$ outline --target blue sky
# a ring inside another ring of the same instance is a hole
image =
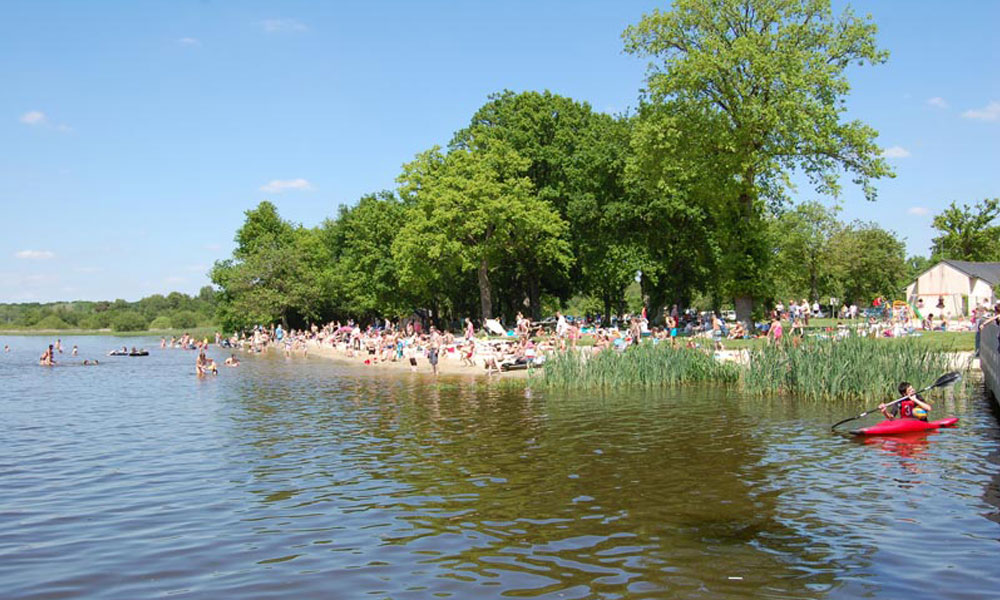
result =
[[[590,103],[597,111],[620,112],[636,105],[646,60],[623,54],[620,33],[645,12],[670,5],[650,1],[358,2],[83,2],[5,1],[0,7],[0,203],[4,219],[0,250],[0,302],[135,298],[175,290],[192,293],[209,282],[206,273],[213,261],[228,257],[244,211],[269,198],[286,218],[312,227],[368,192],[391,188],[402,164],[433,144],[445,144],[493,91],[547,90]],[[929,254],[932,216],[954,200],[970,204],[1000,194],[1000,63],[995,27],[1000,21],[1000,1],[918,2],[908,1],[852,2],[856,13],[871,13],[879,27],[879,44],[892,53],[886,66],[852,70],[849,113],[876,128],[898,177],[878,183],[879,201],[870,204],[850,185],[840,199],[843,218],[873,220],[906,238],[909,254]],[[795,195],[802,200],[818,199],[808,188]]]

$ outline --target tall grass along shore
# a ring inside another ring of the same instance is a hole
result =
[[[734,363],[718,361],[712,356],[698,349],[675,348],[666,343],[656,344],[644,344],[630,348],[624,352],[606,351],[591,355],[578,352],[558,353],[548,358],[540,379],[547,386],[576,388],[632,385],[643,386],[653,386],[703,382],[734,383],[739,379],[739,367]]]
[[[866,338],[849,338],[841,340],[807,340],[799,344],[770,345],[748,351],[741,361],[723,361],[700,349],[675,348],[667,344],[644,344],[622,352],[606,351],[593,355],[577,352],[569,352],[550,357],[543,372],[532,379],[546,386],[568,388],[633,386],[650,387],[702,382],[724,383],[754,395],[790,394],[810,400],[847,399],[880,400],[901,381],[909,381],[918,387],[953,369],[952,359],[947,353],[935,350],[914,340],[904,339],[888,344]]]

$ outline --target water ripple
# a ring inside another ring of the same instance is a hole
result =
[[[719,388],[681,388],[623,394],[524,392],[475,382],[415,375],[380,377],[317,360],[252,357],[239,368],[202,381],[192,377],[191,353],[155,350],[148,359],[120,359],[91,369],[72,365],[40,370],[28,354],[3,357],[0,414],[0,585],[4,598],[274,597],[507,598],[657,598],[986,597],[1000,588],[997,569],[1000,442],[995,418],[980,398],[947,400],[945,406],[963,418],[960,428],[908,438],[857,440],[828,433],[828,425],[857,407],[743,398]],[[89,354],[121,343],[105,338],[64,339]]]

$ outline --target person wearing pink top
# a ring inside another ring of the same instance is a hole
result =
[[[783,329],[780,318],[776,316],[773,318],[767,333],[768,337],[776,344],[781,342],[783,335]]]

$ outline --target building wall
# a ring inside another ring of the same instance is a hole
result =
[[[907,288],[908,301],[919,307],[922,299],[922,306],[920,310],[924,317],[932,313],[937,319],[944,315],[951,317],[966,315],[968,311],[964,296],[972,295],[971,283],[972,279],[967,275],[944,263],[940,263],[920,276],[915,284]]]
[[[970,303],[974,309],[977,306],[984,305],[992,307],[997,300],[994,296],[993,289],[986,281],[979,279],[975,279],[974,284],[970,298]]]

